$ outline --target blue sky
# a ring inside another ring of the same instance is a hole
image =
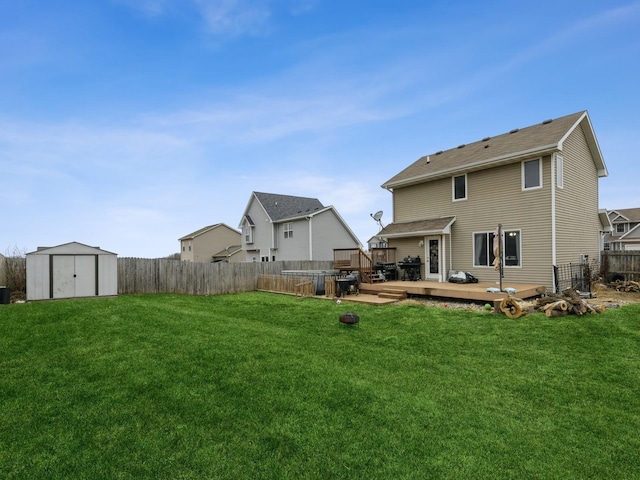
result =
[[[379,229],[369,214],[383,209],[383,224],[391,222],[391,194],[379,186],[421,156],[586,109],[590,115],[610,176],[600,181],[600,208],[640,208],[640,27],[640,1],[543,0],[536,2],[489,1],[163,0],[0,0],[0,253],[16,247],[22,251],[74,241],[102,247],[121,256],[160,257],[179,251],[177,238],[210,224],[222,222],[237,228],[252,191],[316,197],[325,205],[334,205],[363,243]]]

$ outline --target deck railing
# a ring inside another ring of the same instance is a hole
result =
[[[347,272],[351,273],[356,272],[359,274],[359,280],[364,283],[373,283],[372,278],[373,264],[372,260],[362,249],[356,248],[350,248],[348,249],[334,249],[334,259],[333,268],[341,272]]]

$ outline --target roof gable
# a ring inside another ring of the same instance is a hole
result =
[[[633,222],[640,222],[640,208],[631,208],[629,209],[622,209],[610,210],[609,213],[612,222],[620,223]]]
[[[562,151],[563,142],[578,126],[582,127],[600,176],[607,176],[607,171],[590,122],[587,112],[583,111],[552,120],[547,120],[541,123],[492,137],[486,137],[481,140],[444,151],[440,151],[422,157],[383,184],[383,188],[391,188],[433,180],[459,173],[465,173],[514,162],[528,157]]]
[[[71,242],[52,247],[38,247],[36,251],[28,253],[28,255],[116,255],[115,253],[100,249],[99,247],[93,247],[77,242]]]
[[[221,228],[226,228],[239,235],[241,233],[236,230],[223,223],[219,223],[211,225],[202,228],[196,231],[182,237],[177,240],[181,241],[191,239],[208,232],[214,229]]]

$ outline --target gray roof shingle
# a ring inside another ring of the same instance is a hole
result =
[[[272,221],[276,222],[292,218],[300,217],[306,214],[312,214],[324,208],[321,202],[316,198],[311,198],[259,192],[254,192],[255,197],[260,203]]]
[[[446,217],[441,217],[416,221],[392,223],[383,228],[377,235],[379,237],[399,237],[409,235],[424,235],[432,233],[441,233],[455,222],[456,216],[448,216]]]
[[[515,129],[507,133],[492,137],[487,137],[481,140],[444,151],[436,152],[422,157],[387,181],[381,186],[388,188],[440,178],[460,172],[468,172],[485,168],[490,165],[497,165],[501,163],[507,163],[526,156],[559,149],[565,137],[580,122],[585,121],[591,131],[589,120],[585,110],[576,113],[520,129]],[[595,156],[599,171],[606,175],[606,169],[592,131],[586,133]]]

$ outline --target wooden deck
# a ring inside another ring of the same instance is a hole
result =
[[[497,284],[488,282],[469,284],[442,283],[433,281],[388,281],[374,284],[360,284],[360,295],[345,295],[342,300],[362,303],[381,304],[392,303],[402,298],[402,292],[405,296],[421,296],[482,302],[493,302],[493,300],[504,298],[507,294],[503,292],[497,293],[486,292],[488,287],[498,288]],[[524,299],[538,296],[545,290],[544,286],[537,284],[527,284],[503,282],[503,289],[512,288],[516,290],[512,295],[517,298]]]

